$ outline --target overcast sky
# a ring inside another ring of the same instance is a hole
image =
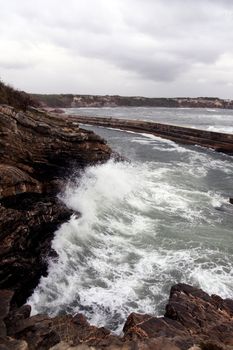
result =
[[[233,99],[233,0],[62,0],[0,0],[0,78],[18,88],[29,92],[48,93],[111,94],[157,96],[216,96]]]

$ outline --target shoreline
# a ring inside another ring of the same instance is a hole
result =
[[[90,325],[83,315],[62,315],[52,318],[47,315],[30,316],[31,309],[29,305],[23,305],[27,296],[37,284],[41,275],[46,275],[47,264],[46,260],[52,252],[51,241],[56,228],[68,219],[72,212],[56,199],[56,195],[63,188],[65,177],[74,165],[83,168],[88,165],[106,161],[113,153],[104,140],[92,132],[79,128],[76,117],[52,115],[43,113],[34,109],[28,112],[18,111],[9,106],[0,106],[0,124],[2,136],[3,151],[0,155],[1,162],[0,171],[1,176],[0,189],[1,196],[0,211],[2,216],[1,237],[0,322],[0,343],[5,349],[26,350],[41,349],[45,350],[86,349],[95,349],[128,350],[141,349],[150,350],[154,349],[185,350],[190,349],[196,344],[196,349],[207,349],[208,344],[217,350],[233,346],[233,300],[223,299],[218,296],[211,296],[199,289],[183,284],[179,284],[172,287],[164,318],[149,315],[131,314],[126,321],[123,337],[117,337],[104,327],[99,328]],[[137,130],[142,126],[136,125]]]
[[[124,130],[143,133],[143,132],[152,134],[152,135],[171,140],[178,143],[190,145],[197,145],[208,148],[214,149],[215,151],[224,153],[229,155],[233,155],[233,134],[229,134],[217,132],[185,127],[175,125],[158,123],[154,122],[135,120],[119,119],[115,118],[103,117],[88,117],[84,116],[72,115],[79,123],[83,124],[87,124],[97,126],[116,128]]]
[[[78,94],[31,94],[29,95],[34,99],[38,100],[43,107],[59,108],[82,107],[151,107],[180,108],[212,108],[216,109],[220,108],[225,109],[233,109],[233,101],[229,99],[225,99],[216,97],[155,97],[133,96],[107,95]]]

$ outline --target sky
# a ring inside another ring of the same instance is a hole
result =
[[[233,0],[61,0],[0,0],[0,79],[21,90],[38,93],[110,94],[146,96],[152,97],[213,96],[233,99]]]

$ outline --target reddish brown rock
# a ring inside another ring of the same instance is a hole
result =
[[[173,341],[174,344],[182,349],[186,349],[197,344],[202,344],[203,349],[224,349],[233,348],[233,300],[227,299],[223,299],[215,295],[210,296],[200,289],[184,284],[179,284],[171,288],[170,298],[166,308],[165,316],[160,318],[144,316],[137,317],[130,315],[126,323],[125,329],[125,339],[131,339],[136,336],[141,339],[146,338],[150,338],[165,337]]]
[[[8,337],[4,338],[0,338],[0,350],[29,350],[28,344],[24,341],[20,340],[18,340]]]
[[[128,318],[124,327],[124,338],[111,334],[109,330],[90,325],[83,314],[77,314],[76,316],[64,315],[52,318],[46,315],[29,316],[30,306],[25,306],[9,311],[10,300],[12,296],[8,291],[2,292],[3,301],[5,297],[7,306],[4,310],[4,318],[2,318],[8,338],[4,338],[4,349],[10,349],[14,339],[24,346],[28,346],[28,350],[47,350],[51,349],[62,350],[106,349],[113,350],[228,350],[233,348],[233,300],[221,298],[215,295],[211,296],[199,289],[183,284],[178,284],[172,288],[165,316],[159,318],[149,315],[131,314]]]

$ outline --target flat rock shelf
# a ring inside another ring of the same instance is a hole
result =
[[[119,129],[137,132],[144,132],[152,134],[156,136],[174,141],[178,143],[192,145],[198,145],[209,148],[213,149],[216,151],[225,153],[233,156],[233,134],[228,134],[197,129],[179,126],[146,121],[132,120],[112,118],[96,117],[90,117],[76,116],[76,120],[80,123],[114,128],[119,128]]]

